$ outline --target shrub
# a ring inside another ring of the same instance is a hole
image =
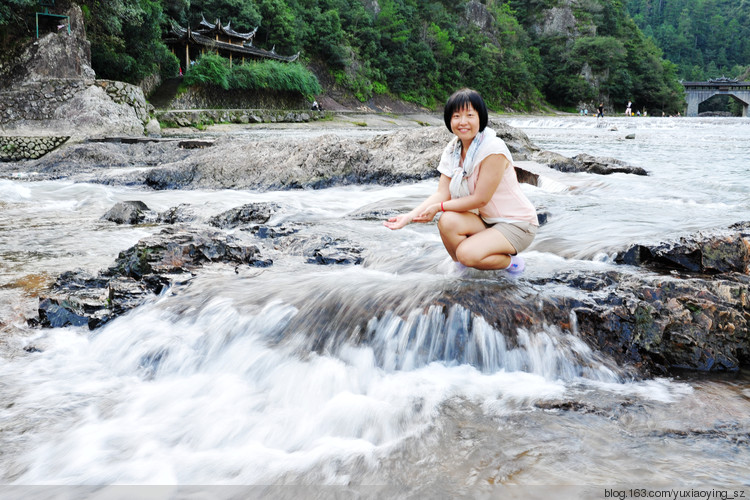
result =
[[[229,89],[230,71],[228,61],[224,58],[216,54],[204,54],[188,69],[185,75],[184,82],[187,85],[215,85],[227,90]]]

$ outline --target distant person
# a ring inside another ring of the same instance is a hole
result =
[[[320,111],[320,106],[316,99],[313,103],[311,109],[315,111]]]
[[[521,273],[526,264],[518,254],[532,243],[539,225],[535,208],[520,189],[511,154],[503,140],[498,137],[493,129],[487,127],[488,115],[486,104],[478,92],[470,89],[460,89],[450,96],[444,108],[444,123],[455,136],[444,149],[438,167],[440,178],[437,191],[408,213],[389,218],[383,225],[393,230],[402,228],[411,222],[428,223],[440,212],[438,227],[444,246],[458,268],[470,267],[485,270],[506,270],[513,274]]]
[[[626,116],[632,116],[632,111],[631,106],[632,108],[632,102],[629,100],[627,104],[626,110],[625,113]]]
[[[584,115],[587,116],[588,114],[588,110],[586,107],[584,110]]]
[[[604,107],[603,103],[599,103],[598,107],[597,108],[598,111],[597,118],[604,118]]]

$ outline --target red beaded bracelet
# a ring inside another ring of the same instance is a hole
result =
[[[441,202],[440,207],[441,207],[441,211],[443,212],[445,211],[443,207],[443,202]]]

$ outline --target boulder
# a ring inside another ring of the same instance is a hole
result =
[[[156,214],[144,203],[140,201],[125,201],[116,203],[109,211],[102,216],[102,220],[107,220],[119,224],[126,224],[133,225],[142,223],[147,220],[152,221],[156,220]]]
[[[270,219],[272,215],[280,210],[280,205],[273,203],[251,203],[230,210],[217,215],[209,219],[209,224],[218,228],[229,229],[250,224],[265,224]]]
[[[742,222],[733,225],[725,230],[708,234],[702,233],[682,237],[677,240],[652,244],[635,244],[623,251],[617,253],[615,260],[619,263],[646,267],[665,272],[673,270],[692,273],[713,274],[734,272],[748,274],[750,270],[750,222]]]
[[[95,79],[95,73],[91,66],[91,53],[90,44],[86,39],[82,11],[78,5],[74,4],[66,13],[69,18],[70,34],[66,28],[54,33],[47,33],[28,45],[15,61],[13,68],[4,75],[0,75],[0,84],[5,83],[7,88],[11,88],[25,82],[35,82],[49,80],[71,79],[90,80]]]
[[[631,166],[621,161],[614,158],[604,157],[596,157],[586,154],[580,154],[570,158],[554,152],[548,151],[541,151],[533,154],[533,159],[554,169],[564,172],[584,172],[605,175],[616,173],[627,173],[637,175],[648,175],[647,171],[643,168]]]

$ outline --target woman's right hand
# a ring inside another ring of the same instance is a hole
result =
[[[390,217],[387,221],[383,222],[383,225],[388,228],[394,230],[400,229],[409,224],[412,220],[411,214],[402,214],[395,217]]]

